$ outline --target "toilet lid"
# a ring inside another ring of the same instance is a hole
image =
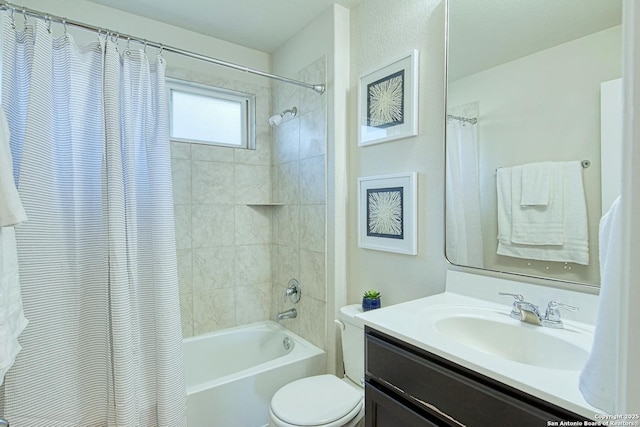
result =
[[[294,381],[286,385],[276,392],[271,401],[272,412],[281,420],[294,425],[309,426],[328,424],[345,416],[357,406],[362,398],[362,394],[355,389],[333,375],[320,375]]]

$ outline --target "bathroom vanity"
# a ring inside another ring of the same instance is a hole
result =
[[[441,294],[367,312],[360,316],[365,324],[365,356],[366,426],[494,426],[499,425],[548,426],[560,421],[579,421],[594,420],[599,411],[585,402],[578,388],[579,374],[589,355],[593,338],[593,328],[585,317],[576,319],[576,312],[563,317],[563,328],[556,329],[523,323],[510,317],[511,305],[508,299],[495,298],[498,302],[462,294],[462,290],[450,287],[448,279],[447,292]],[[588,316],[594,306],[594,296],[564,294],[561,290],[530,286],[491,278],[492,285],[476,286],[485,279],[474,276],[473,287],[491,295],[498,295],[497,289],[507,289],[530,297],[540,306],[547,297],[558,301],[569,300],[581,306],[582,316]]]
[[[502,425],[509,426],[547,426],[549,421],[572,420],[586,420],[582,416],[566,410],[456,364],[434,354],[401,341],[367,326],[365,333],[366,337],[366,375],[365,379],[366,421],[367,426],[490,426]]]

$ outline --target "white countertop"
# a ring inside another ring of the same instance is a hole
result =
[[[584,336],[593,333],[593,326],[564,319],[565,329],[554,329],[526,324],[508,317],[511,307],[510,303],[500,304],[451,292],[440,294],[366,312],[359,315],[366,325],[422,349],[442,357],[460,365],[585,417],[595,420],[595,414],[603,413],[587,403],[578,389],[580,370],[550,369],[512,361],[475,350],[445,336],[436,330],[429,320],[429,314],[448,306],[463,310],[467,307],[471,313],[476,308],[491,310],[494,315],[505,316],[505,321],[520,325],[524,328],[540,328],[541,333],[555,334],[590,351],[590,342],[585,344]],[[581,340],[576,341],[573,336],[582,335]]]

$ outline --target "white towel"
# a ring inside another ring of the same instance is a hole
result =
[[[564,170],[564,181],[563,224],[564,243],[560,245],[529,245],[513,243],[511,238],[513,217],[512,212],[512,168],[499,168],[497,173],[498,217],[498,246],[497,253],[501,255],[527,259],[561,262],[572,262],[588,266],[589,262],[588,229],[586,207],[580,161],[574,162],[562,162]]]
[[[541,162],[522,165],[521,199],[519,203],[523,206],[547,206],[550,201],[551,188],[553,180],[552,177],[553,171],[552,166],[552,162]]]
[[[522,205],[522,192],[523,184],[524,166],[516,166],[512,168],[511,202],[512,206],[512,225],[511,242],[516,244],[533,245],[564,245],[564,202],[565,198],[564,191],[564,164],[549,162],[553,173],[553,189],[549,191],[551,199],[547,205]]]
[[[18,338],[28,323],[24,316],[19,281],[17,252],[14,227],[0,227],[0,385],[2,384],[7,370],[13,365],[15,358],[21,349]]]
[[[13,173],[13,168],[11,152],[9,143],[10,135],[6,117],[1,107],[0,110],[0,227],[5,226],[14,225],[27,220],[26,215],[20,200],[14,180]]]
[[[28,323],[24,316],[19,281],[17,251],[14,226],[26,220],[26,215],[18,195],[13,176],[13,169],[12,158],[9,143],[9,130],[4,112],[0,107],[0,386],[3,382],[6,372],[13,364],[17,355],[21,349],[18,338]]]
[[[614,202],[609,210],[600,221],[600,266],[601,284],[598,310],[592,349],[589,357],[580,375],[579,388],[586,401],[593,406],[611,414],[616,413],[615,401],[616,377],[611,368],[616,362],[615,352],[618,326],[616,320],[618,311],[620,306],[619,295],[615,288],[620,282],[621,278],[620,251],[622,212],[622,203],[620,195]]]

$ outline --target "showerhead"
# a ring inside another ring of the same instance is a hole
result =
[[[269,124],[273,127],[275,127],[297,116],[297,107],[292,107],[291,109],[287,109],[277,115],[271,116],[269,119]]]
[[[276,127],[277,126],[281,123],[282,119],[282,115],[275,115],[269,118],[269,123],[272,127]]]

